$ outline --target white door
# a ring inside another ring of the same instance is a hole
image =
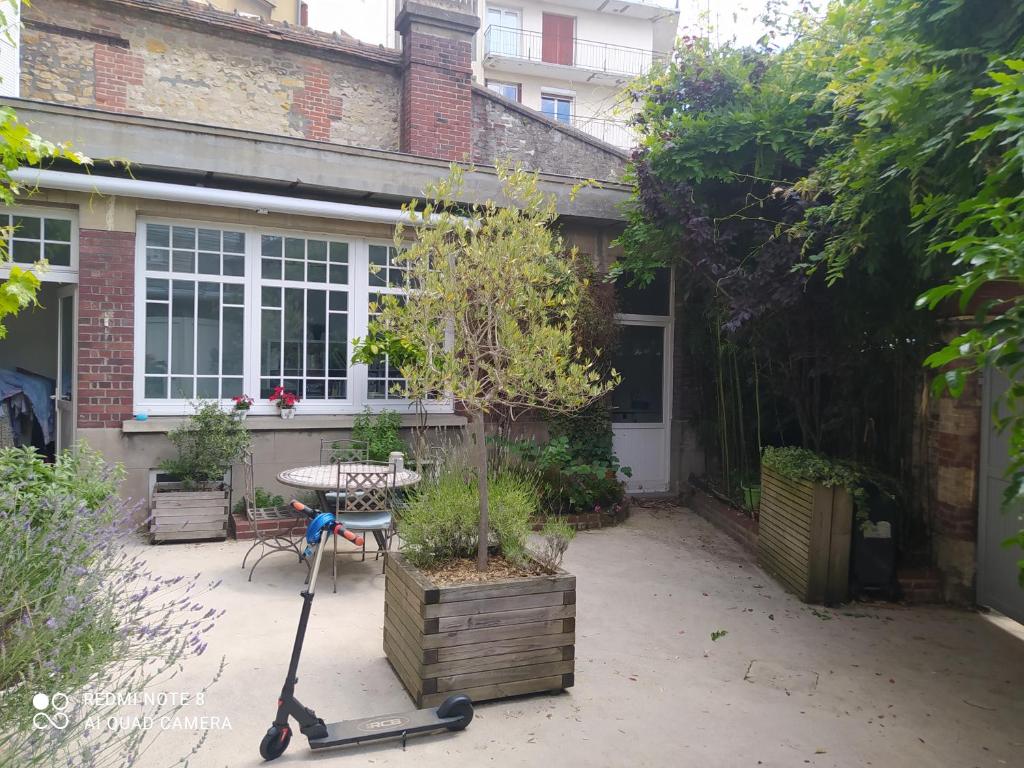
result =
[[[624,478],[628,491],[634,493],[658,493],[670,490],[670,437],[672,380],[671,373],[672,329],[671,305],[671,271],[661,270],[649,287],[633,290],[624,285],[617,288],[620,313],[616,317],[620,330],[613,361],[614,368],[621,375],[621,382],[612,394],[613,444],[620,463],[630,468],[633,475]]]
[[[1019,504],[1008,509],[1003,503],[1003,492],[1008,485],[1006,474],[1009,463],[1008,432],[999,432],[992,423],[992,407],[1007,390],[1009,382],[1003,374],[993,369],[987,369],[983,379],[981,471],[979,477],[979,500],[977,601],[1019,621],[1024,623],[1024,588],[1018,580],[1019,569],[1018,562],[1024,556],[1019,548],[1002,546],[1004,542],[1024,527],[1024,511]]]
[[[54,396],[56,417],[56,450],[59,452],[74,446],[76,429],[75,422],[75,398],[77,374],[76,369],[76,285],[62,287],[58,293],[58,314],[57,375],[56,392]]]

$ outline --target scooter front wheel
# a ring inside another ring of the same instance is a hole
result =
[[[474,711],[471,700],[465,695],[459,694],[448,697],[437,709],[437,715],[442,718],[460,718],[456,722],[446,725],[447,729],[451,731],[457,731],[465,729],[473,719]]]
[[[266,761],[271,761],[281,756],[287,748],[289,744],[291,736],[291,729],[288,727],[280,728],[273,724],[268,730],[260,744],[260,755]]]

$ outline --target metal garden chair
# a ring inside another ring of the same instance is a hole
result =
[[[253,573],[258,564],[267,556],[276,552],[286,552],[295,556],[309,568],[309,563],[301,557],[303,536],[302,532],[305,519],[290,506],[258,507],[254,475],[253,456],[251,452],[246,452],[241,459],[244,481],[244,504],[246,517],[255,535],[255,540],[243,558],[242,566],[244,570],[249,555],[258,547],[262,548],[259,556],[249,571],[248,579],[251,583]],[[297,535],[292,532],[297,528],[301,529]]]
[[[396,492],[395,488],[397,471],[394,464],[375,462],[367,462],[361,465],[351,465],[349,469],[338,473],[338,482],[335,494],[335,517],[349,530],[362,533],[372,533],[378,545],[377,558],[384,557],[389,549],[394,535],[394,507]],[[337,587],[337,558],[339,554],[335,537],[335,555],[333,564],[334,592]],[[365,536],[361,554],[364,561],[366,553]]]

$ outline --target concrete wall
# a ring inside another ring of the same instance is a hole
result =
[[[537,75],[530,75],[518,72],[487,69],[479,72],[477,76],[480,84],[485,86],[488,81],[496,81],[519,84],[521,88],[521,103],[525,106],[537,111],[541,111],[541,96],[544,91],[554,89],[568,91],[574,98],[574,117],[596,117],[604,119],[624,119],[634,111],[623,88],[618,86],[587,82],[585,75],[578,78],[567,78],[563,80],[554,80]]]
[[[556,126],[549,121],[482,89],[476,89],[473,94],[473,161],[480,163],[491,163],[500,158],[521,163],[529,169],[578,178],[617,180],[621,178],[626,166],[625,155],[610,149],[575,130]]]
[[[175,15],[173,6],[157,12],[131,5],[63,0],[39,0],[26,10],[22,47],[21,93],[25,98],[146,115],[373,148],[399,149],[400,75],[396,67],[342,55],[337,51],[277,43],[270,37],[242,33],[231,35],[201,22],[203,17]],[[309,40],[321,40],[313,32]]]

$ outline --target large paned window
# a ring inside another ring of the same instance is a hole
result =
[[[31,265],[45,259],[50,269],[40,274],[41,279],[59,282],[74,281],[73,273],[77,272],[77,229],[72,215],[58,211],[25,209],[21,211],[7,211],[0,213],[0,238],[6,247],[10,262],[21,265]],[[0,267],[0,276],[6,274],[7,269]]]
[[[267,399],[277,385],[299,395],[304,413],[351,413],[372,406],[405,407],[404,382],[399,371],[385,358],[371,365],[350,365],[352,338],[364,336],[384,294],[403,296],[408,289],[405,267],[396,261],[396,248],[355,238],[172,222],[140,222],[137,260],[138,332],[136,340],[136,403],[153,415],[186,413],[194,399],[228,399],[244,393],[257,398],[255,412],[273,413]],[[429,407],[440,410],[450,409],[450,403],[432,402]]]
[[[243,393],[243,354],[238,342],[245,334],[244,306],[245,302],[246,235],[241,232],[205,228],[151,224],[146,227],[145,268],[145,398],[161,400],[226,399]]]
[[[347,243],[264,234],[261,239],[262,278],[260,282],[261,326],[260,398],[268,398],[275,386],[281,386],[307,400],[344,400],[348,399],[349,283],[349,248]]]

